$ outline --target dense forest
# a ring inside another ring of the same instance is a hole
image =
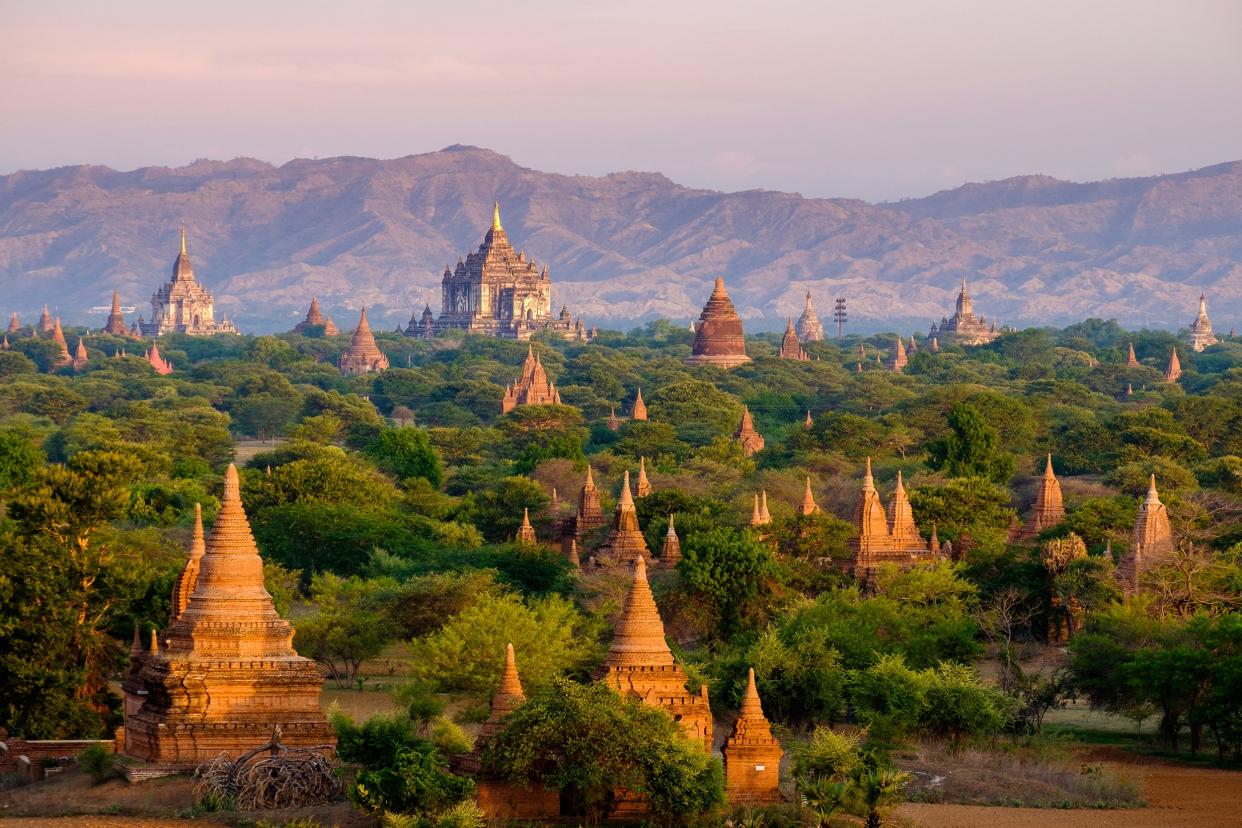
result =
[[[360,766],[352,795],[362,809],[435,817],[470,796],[470,781],[447,771],[446,757],[469,749],[469,727],[485,718],[511,641],[529,701],[484,759],[498,769],[575,790],[598,808],[609,779],[625,779],[671,816],[719,805],[719,768],[677,747],[671,728],[591,686],[632,572],[574,568],[554,536],[553,492],[567,509],[590,467],[610,515],[625,473],[644,463],[654,491],[636,500],[640,525],[657,561],[672,514],[683,553],[675,568],[652,569],[651,583],[674,650],[694,684],[706,684],[717,717],[736,711],[752,666],[766,714],[784,736],[803,806],[831,813],[848,783],[882,805],[900,785],[889,758],[900,745],[933,738],[951,746],[1040,733],[1047,713],[1076,698],[1104,711],[1156,721],[1164,748],[1242,759],[1242,341],[1230,337],[1198,354],[1179,347],[1183,376],[1173,384],[1162,378],[1175,336],[1091,319],[1064,329],[1021,329],[978,348],[917,345],[902,373],[887,370],[894,335],[809,343],[810,362],[778,359],[776,336],[748,338],[752,363],[730,371],[684,366],[693,334],[661,320],[628,333],[602,332],[591,342],[377,335],[391,370],[343,378],[334,365],[348,338],[307,335],[162,337],[158,348],[176,370],[161,377],[138,355],[143,343],[81,331],[89,358],[82,370],[54,367],[58,351],[47,338],[12,337],[0,361],[0,726],[30,739],[105,735],[120,722],[116,692],[132,636],[167,624],[172,584],[183,564],[196,503],[209,526],[239,440],[251,446],[242,469],[242,496],[279,610],[294,617],[298,651],[322,663],[330,686],[362,687],[380,655],[405,662],[394,687],[399,713],[358,723],[336,714],[341,758]],[[952,544],[954,559],[906,570],[883,569],[865,590],[832,564],[846,558],[866,458],[886,502],[901,471],[919,530]],[[1153,473],[1172,522],[1176,552],[1144,575],[1138,594],[1122,594],[1115,573]],[[523,406],[501,416],[501,396],[519,372],[531,346],[558,387],[563,406]],[[1018,543],[1012,528],[1028,515],[1049,452],[1065,495],[1066,519]],[[561,716],[602,722],[608,707],[616,737],[665,748],[592,754]],[[542,761],[536,746],[551,734],[583,764],[574,775]],[[745,405],[767,446],[749,457],[733,438]],[[759,531],[749,525],[755,495],[765,491],[773,522]],[[1066,648],[1055,668],[1038,668],[1031,656],[1050,643]],[[513,542],[525,511],[539,534],[539,545]],[[798,514],[808,479],[820,512]],[[650,419],[626,418],[640,388]],[[1131,342],[1141,365],[1126,366]]]

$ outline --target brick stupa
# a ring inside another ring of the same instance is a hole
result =
[[[712,292],[695,327],[695,336],[691,356],[686,359],[688,365],[712,365],[726,369],[733,368],[751,361],[745,350],[745,341],[742,323],[728,295],[722,278],[717,278]]]
[[[109,316],[107,321],[102,329],[102,333],[128,338],[131,335],[129,329],[125,323],[123,314],[121,308],[118,291],[114,289]]]
[[[515,541],[520,545],[535,545],[537,542],[536,532],[529,520],[529,512],[528,508],[524,508],[523,520],[516,534]]]
[[[73,361],[61,325],[60,319],[58,316],[55,320],[52,332],[52,340],[58,346],[59,351],[57,356],[53,363],[54,367],[61,367],[71,365]]]
[[[648,421],[648,413],[647,408],[642,396],[641,388],[638,388],[636,397],[631,412],[631,420],[636,421]]]
[[[791,319],[787,319],[787,327],[784,333],[781,346],[778,354],[779,358],[801,361],[809,361],[810,357],[802,346],[796,333]]]
[[[805,483],[804,498],[798,509],[798,514],[803,517],[808,517],[819,512],[819,508],[814,499],[812,490],[810,477],[808,476]]]
[[[686,689],[688,678],[681,666],[676,663],[665,639],[664,628],[647,579],[645,559],[640,555],[635,561],[634,579],[627,597],[602,669],[598,678],[622,694],[637,697],[645,704],[664,709],[680,726],[687,737],[701,744],[706,752],[710,752],[712,744],[712,715],[708,704],[707,687],[703,685],[699,694],[693,694]]]
[[[620,565],[626,562],[648,554],[648,547],[639,525],[635,506],[631,493],[628,469],[624,475],[621,491],[614,514],[610,530],[605,540],[595,552],[593,558],[595,563],[600,566]]]
[[[72,364],[75,371],[80,371],[84,369],[89,360],[88,354],[85,347],[83,339],[80,336],[72,359]]]
[[[45,303],[38,322],[38,330],[40,334],[51,334],[54,328],[54,324],[47,304]]]
[[[502,401],[502,413],[507,413],[520,405],[559,405],[561,401],[556,387],[549,379],[538,355],[533,352],[533,346],[528,346],[528,354],[524,363],[521,376],[511,385],[507,386]]]
[[[647,477],[645,466],[645,457],[640,457],[640,466],[638,476],[636,491],[637,496],[641,498],[652,494],[653,488]]]
[[[588,464],[585,482],[580,490],[574,516],[564,521],[562,531],[562,548],[565,554],[569,555],[572,548],[576,554],[586,534],[603,525],[604,521],[599,490],[594,483],[592,469]]]
[[[459,770],[473,775],[477,786],[476,801],[488,819],[495,821],[553,821],[560,813],[559,794],[540,785],[527,786],[513,783],[496,774],[482,771],[480,751],[503,729],[505,718],[526,701],[516,665],[513,644],[506,646],[506,656],[500,684],[492,698],[490,714],[482,726],[474,751],[457,762]]]
[[[159,353],[157,343],[153,341],[150,349],[146,350],[143,357],[158,375],[167,375],[172,373],[174,369],[171,363]]]
[[[1050,452],[1047,457],[1046,468],[1040,482],[1040,486],[1032,512],[1022,530],[1020,537],[1024,539],[1033,539],[1043,531],[1061,522],[1065,516],[1065,512],[1061,489],[1053,469]]]
[[[342,353],[339,359],[339,369],[342,374],[349,376],[386,370],[389,366],[389,360],[378,347],[367,318],[365,305],[361,310],[359,321],[351,340],[351,344]]]
[[[681,559],[681,551],[680,542],[675,530],[674,515],[670,513],[668,526],[659,562],[660,566],[667,568],[674,568]]]
[[[163,633],[163,649],[153,646],[126,686],[125,754],[160,765],[193,766],[227,752],[234,756],[266,743],[278,725],[284,745],[310,747],[333,744],[335,738],[319,704],[323,678],[314,661],[299,656],[292,645],[293,627],[278,615],[264,584],[263,566],[242,506],[237,469],[230,465],[226,473],[221,507],[198,564],[198,576],[185,608]]]
[[[1166,507],[1159,499],[1154,473],[1150,479],[1149,491],[1140,506],[1129,548],[1118,565],[1118,575],[1126,592],[1136,592],[1144,571],[1173,555],[1174,549],[1171,527]]]
[[[888,365],[890,370],[898,373],[902,372],[908,363],[908,358],[905,346],[901,338],[897,336],[896,344],[893,356]]]
[[[762,450],[765,445],[765,440],[755,429],[748,407],[744,406],[742,415],[737,429],[734,434],[734,440],[740,444],[744,454],[748,457]]]
[[[322,327],[323,335],[328,336],[338,336],[339,332],[332,319],[324,316],[318,304],[317,297],[313,296],[305,319],[294,327],[294,333],[305,333],[313,327]]]
[[[754,669],[748,671],[748,684],[739,713],[731,733],[722,750],[725,768],[727,798],[731,805],[747,805],[770,804],[780,801],[779,780],[779,768],[783,753],[781,745],[772,735],[769,722],[764,715],[756,686]]]
[[[1172,383],[1177,381],[1182,376],[1182,370],[1176,347],[1172,347],[1169,359],[1164,376],[1165,382]]]
[[[902,475],[898,472],[894,493],[887,511],[874,484],[870,459],[867,457],[863,484],[853,514],[852,520],[856,534],[849,542],[852,557],[848,565],[854,577],[865,585],[870,585],[878,568],[881,564],[892,563],[904,568],[935,559],[939,556],[922,538],[914,519],[911,505],[905,490]]]

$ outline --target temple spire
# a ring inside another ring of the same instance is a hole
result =
[[[807,476],[805,486],[804,497],[799,509],[799,514],[804,517],[812,515],[820,510],[814,499],[812,491],[810,478]]]
[[[180,255],[187,255],[187,246],[185,225],[182,223],[180,230]]]
[[[620,510],[634,510],[635,507],[631,493],[629,472],[628,469],[624,473],[623,480],[623,484],[617,508]]]
[[[643,555],[635,557],[633,582],[625,600],[605,662],[606,667],[637,665],[648,667],[670,666],[675,662],[664,636],[664,627],[648,582],[646,562]]]
[[[492,230],[503,230],[500,219],[499,204],[497,200],[494,204],[494,208],[492,224]]]
[[[757,690],[754,667],[748,669],[748,683],[739,712],[739,716],[755,718],[763,717],[761,702]]]

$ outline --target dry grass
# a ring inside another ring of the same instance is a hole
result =
[[[914,802],[1017,806],[1044,808],[1131,808],[1143,805],[1136,785],[1132,780],[1097,764],[1085,764],[1057,750],[1037,749],[990,750],[973,748],[951,753],[944,744],[922,744],[895,755],[896,764],[915,778],[907,787],[907,797]]]

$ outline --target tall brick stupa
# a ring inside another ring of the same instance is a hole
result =
[[[278,615],[263,580],[263,565],[242,506],[238,473],[232,465],[226,473],[221,508],[200,556],[194,548],[186,570],[197,568],[197,576],[178,579],[182,588],[192,579],[194,586],[183,609],[174,606],[175,620],[151,644],[126,683],[125,754],[162,765],[192,766],[214,758],[224,751],[235,756],[266,743],[279,725],[283,745],[310,747],[334,744],[335,738],[319,704],[323,678],[315,662],[298,655],[292,644],[293,627]]]
[[[712,365],[726,369],[733,368],[752,361],[746,353],[744,334],[742,323],[725,288],[723,278],[716,278],[714,289],[702,311],[695,329],[695,336],[691,356],[686,359],[688,365]]]

